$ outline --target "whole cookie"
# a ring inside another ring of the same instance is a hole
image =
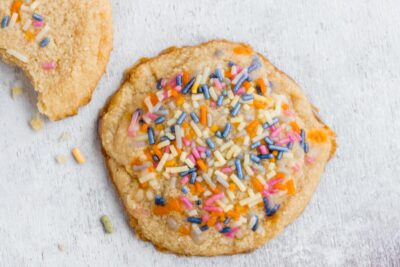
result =
[[[33,85],[38,94],[38,108],[40,112],[46,115],[52,120],[58,120],[77,113],[78,108],[90,101],[92,93],[105,70],[112,47],[112,22],[111,7],[108,0],[57,0],[49,1],[37,0],[33,1],[9,0],[0,0],[0,57],[6,62],[13,63],[23,69]]]
[[[315,114],[315,110],[300,90],[297,84],[249,46],[225,41],[212,41],[194,47],[170,48],[154,58],[142,60],[126,73],[125,82],[105,107],[100,119],[99,131],[106,163],[113,181],[128,213],[132,227],[142,239],[151,241],[157,248],[180,254],[206,256],[247,252],[259,247],[278,234],[302,212],[316,188],[326,163],[335,151],[335,134]]]

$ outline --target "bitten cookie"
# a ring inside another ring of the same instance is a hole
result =
[[[180,254],[206,256],[247,252],[259,247],[278,234],[302,212],[316,188],[326,163],[335,151],[335,134],[315,115],[315,111],[295,82],[276,68],[263,56],[253,51],[250,46],[226,41],[212,41],[198,46],[168,49],[155,58],[142,60],[126,73],[126,80],[104,109],[99,122],[99,131],[106,163],[113,181],[129,216],[131,224],[140,238],[151,241],[157,248]]]
[[[47,1],[37,0],[33,1],[27,0],[0,0],[0,57],[6,62],[16,64],[25,72],[38,94],[38,108],[40,112],[46,115],[52,120],[58,120],[76,114],[79,108],[90,101],[92,93],[105,70],[112,47],[112,20],[111,7],[108,0],[59,0]]]

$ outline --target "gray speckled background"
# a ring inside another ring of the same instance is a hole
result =
[[[115,26],[114,50],[106,74],[94,94],[92,102],[81,110],[79,116],[55,123],[46,122],[45,129],[36,133],[29,128],[28,122],[35,110],[35,94],[21,72],[12,67],[0,63],[0,201],[0,266],[255,266],[400,266],[400,166],[399,162],[400,150],[400,87],[400,4],[399,0],[273,1],[203,1],[112,0]],[[106,173],[96,132],[96,121],[99,110],[121,82],[123,71],[141,57],[154,55],[170,45],[196,44],[214,38],[223,38],[248,42],[299,83],[313,103],[322,108],[321,116],[338,134],[339,150],[327,168],[316,193],[303,215],[280,236],[254,253],[229,257],[199,258],[178,257],[158,252],[150,244],[138,240],[128,226],[125,215]],[[85,166],[77,166],[69,153],[72,146],[79,146],[89,160]],[[98,218],[104,213],[110,216],[115,227],[115,233],[111,235],[104,234]],[[15,100],[10,97],[10,87],[20,80],[26,89],[24,95]],[[69,161],[65,166],[56,165],[54,158],[58,153],[68,155]],[[64,130],[72,135],[68,142],[59,142],[58,138]],[[61,253],[56,247],[61,242],[67,249]]]

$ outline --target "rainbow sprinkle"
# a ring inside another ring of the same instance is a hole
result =
[[[290,107],[290,100],[272,90],[273,85],[271,81],[257,77],[257,70],[263,65],[258,57],[254,57],[248,68],[230,61],[225,68],[218,67],[211,71],[209,67],[195,75],[182,71],[171,77],[162,77],[156,80],[154,91],[145,97],[142,107],[133,112],[127,135],[135,141],[147,143],[142,154],[133,159],[132,169],[138,173],[140,187],[158,191],[154,201],[154,215],[164,216],[174,212],[185,215],[185,221],[174,221],[168,216],[168,224],[175,230],[184,235],[191,234],[194,240],[201,234],[214,229],[228,238],[234,238],[242,228],[257,233],[261,223],[278,212],[284,197],[293,195],[296,191],[296,181],[292,178],[300,172],[301,166],[295,154],[309,152],[309,146],[305,130],[300,128]],[[156,189],[162,179],[169,179],[171,187],[177,191],[172,195]],[[312,164],[314,157],[307,157],[307,164]]]

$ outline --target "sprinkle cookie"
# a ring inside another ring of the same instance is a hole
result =
[[[225,41],[211,41],[198,46],[168,49],[155,58],[142,60],[126,73],[126,80],[104,109],[99,122],[99,132],[108,169],[129,216],[131,225],[142,239],[151,241],[157,248],[179,254],[207,256],[248,252],[262,245],[278,234],[302,212],[316,188],[326,163],[335,151],[335,134],[315,115],[315,109],[307,100],[297,84],[249,46]]]
[[[0,0],[0,57],[6,62],[16,64],[26,73],[38,94],[38,108],[40,112],[46,115],[52,120],[58,120],[77,113],[79,107],[88,103],[94,90],[106,67],[112,47],[112,24],[111,7],[108,0],[55,0],[51,1],[35,0]]]

